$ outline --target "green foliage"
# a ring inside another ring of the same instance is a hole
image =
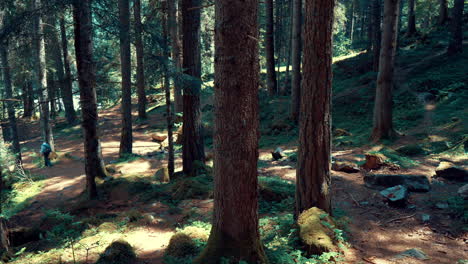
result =
[[[45,217],[43,221],[48,224],[53,225],[52,229],[46,233],[46,238],[47,240],[62,246],[66,248],[69,244],[74,242],[81,234],[85,228],[84,224],[80,221],[76,221],[76,218],[68,213],[63,212],[58,210],[49,210],[45,212]]]
[[[460,218],[463,222],[468,223],[468,204],[462,197],[458,196],[452,196],[447,199],[448,204],[451,211],[456,217]]]
[[[383,148],[379,151],[372,151],[368,153],[373,154],[382,154],[386,157],[388,158],[385,162],[395,163],[396,164],[404,168],[410,168],[415,166],[420,163],[408,157],[402,155],[396,151],[390,148],[386,148]]]
[[[271,214],[292,210],[294,206],[295,185],[293,182],[281,179],[277,177],[259,177],[260,192],[259,209],[259,213],[273,213]]]

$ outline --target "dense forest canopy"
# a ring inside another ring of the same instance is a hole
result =
[[[161,0],[1,0],[0,9],[0,263],[169,263],[276,263],[281,264],[304,263],[468,263],[466,244],[468,225],[468,87],[468,18],[465,0]]]

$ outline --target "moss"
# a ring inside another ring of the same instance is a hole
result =
[[[335,225],[332,219],[322,210],[318,208],[314,207],[305,211],[300,215],[298,219],[299,233],[300,238],[305,247],[308,254],[315,255],[319,255],[325,252],[337,251],[338,248],[337,243],[334,239],[334,233],[332,229]]]
[[[410,144],[401,147],[397,149],[397,152],[407,156],[417,156],[426,154],[426,151],[418,144]]]
[[[133,248],[128,242],[121,240],[114,242],[107,247],[104,252],[100,256],[96,264],[132,264],[136,262],[136,255]]]
[[[169,242],[169,244],[166,250],[166,255],[181,258],[189,256],[193,256],[197,254],[198,250],[195,241],[188,235],[184,233],[180,232],[178,232],[172,236]]]
[[[181,200],[197,198],[204,199],[211,197],[213,193],[212,188],[212,177],[203,174],[196,177],[189,177],[177,180],[171,187],[171,195],[174,200]]]
[[[98,228],[99,231],[101,232],[112,233],[117,232],[119,228],[115,223],[109,222],[103,222]]]

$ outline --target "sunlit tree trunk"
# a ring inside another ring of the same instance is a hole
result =
[[[60,27],[62,48],[63,64],[64,71],[63,75],[62,94],[62,99],[64,104],[65,112],[65,116],[69,124],[75,124],[77,120],[76,112],[74,107],[72,85],[72,79],[69,59],[68,56],[68,43],[66,34],[65,21],[63,13],[60,19]]]
[[[331,214],[331,196],[330,192],[331,182],[330,168],[331,146],[331,121],[330,117],[332,80],[332,41],[334,0],[306,0],[305,7],[303,78],[301,93],[301,109],[299,139],[298,162],[296,180],[296,199],[295,216],[299,216],[303,211],[313,207],[318,207]]]
[[[232,263],[243,261],[247,263],[268,263],[259,237],[258,222],[258,193],[257,170],[259,130],[258,111],[259,65],[258,56],[258,24],[257,20],[258,4],[257,0],[238,1],[234,0],[217,0],[215,6],[215,16],[217,27],[215,35],[215,118],[214,153],[214,209],[212,230],[206,247],[202,253],[194,262],[198,264],[215,264],[222,263],[222,258],[230,258]]]
[[[42,21],[42,17],[39,13],[35,18],[33,22],[34,26],[34,49],[35,53],[34,55],[36,75],[37,77],[36,84],[39,95],[39,100],[40,116],[42,135],[43,141],[48,143],[54,151],[55,149],[53,134],[52,128],[50,122],[49,95],[47,85],[46,57],[45,44],[43,29],[44,25]],[[40,9],[42,5],[41,0],[34,0],[34,9]]]
[[[275,67],[275,63],[274,50],[275,50],[274,43],[274,30],[273,7],[273,0],[265,0],[266,17],[266,21],[265,42],[266,65],[267,71],[267,87],[270,95],[274,95],[277,94],[277,84]]]
[[[146,105],[147,103],[145,87],[144,61],[144,51],[142,35],[143,35],[143,28],[141,18],[141,0],[134,0],[134,16],[135,42],[137,62],[137,84],[138,106],[138,116],[141,120],[147,117],[146,112]]]
[[[292,71],[291,94],[291,119],[297,122],[299,115],[300,103],[301,99],[300,95],[301,85],[301,41],[302,19],[302,0],[293,0],[293,17],[292,40]]]
[[[130,21],[129,0],[119,0],[119,4],[120,40],[120,50],[122,86],[122,101],[121,105],[122,113],[122,124],[119,156],[123,157],[128,154],[132,154],[132,146],[133,142],[132,131],[131,96],[131,64],[130,41]]]
[[[396,134],[393,128],[392,113],[392,107],[393,103],[392,92],[394,84],[394,68],[395,54],[397,42],[397,34],[399,10],[399,0],[385,0],[384,9],[384,15],[382,41],[380,55],[379,70],[374,109],[373,129],[371,139],[376,141],[393,137]]]
[[[97,190],[95,180],[96,177],[106,177],[107,174],[102,157],[102,152],[99,140],[97,125],[98,120],[97,104],[95,82],[95,69],[93,57],[92,22],[92,17],[90,7],[90,0],[83,0],[79,1],[75,1],[73,11],[74,20],[75,48],[77,64],[78,80],[80,91],[80,97],[82,117],[82,122],[84,138],[85,167],[86,177],[86,188],[89,200],[97,198]]]
[[[184,173],[188,174],[192,173],[193,163],[197,161],[205,162],[204,144],[202,130],[200,102],[201,84],[201,68],[200,45],[200,8],[193,8],[200,6],[200,0],[182,0],[182,20],[183,42],[183,68],[186,74],[183,89],[183,169]]]
[[[448,48],[448,54],[452,55],[457,53],[461,53],[463,50],[463,18],[464,0],[455,0],[455,1],[452,13],[451,30],[451,37]]]

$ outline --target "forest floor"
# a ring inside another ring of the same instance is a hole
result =
[[[334,135],[332,156],[337,160],[352,162],[358,166],[365,163],[365,153],[382,153],[401,168],[395,172],[384,168],[375,173],[425,175],[431,183],[430,192],[410,193],[407,206],[403,208],[390,207],[377,190],[366,187],[363,178],[367,172],[361,169],[356,173],[332,171],[332,198],[335,217],[345,219],[340,227],[344,231],[348,244],[343,258],[335,259],[337,263],[463,264],[468,262],[467,203],[457,197],[457,190],[464,184],[433,177],[440,162],[447,160],[461,166],[467,164],[466,144],[467,133],[466,106],[467,98],[466,53],[456,58],[443,58],[438,40],[435,36],[433,44],[426,44],[421,48],[414,48],[411,43],[401,49],[400,74],[399,87],[395,92],[395,127],[405,134],[396,140],[378,145],[368,142],[376,75],[363,67],[366,53],[335,63],[333,123],[336,129],[346,129],[350,134]],[[63,263],[93,263],[110,243],[121,238],[130,243],[136,251],[139,263],[191,263],[189,258],[184,261],[167,259],[164,255],[172,235],[186,226],[193,225],[209,232],[213,203],[210,194],[193,199],[174,199],[174,192],[181,193],[177,186],[156,181],[154,173],[166,165],[166,154],[159,152],[159,144],[151,140],[151,134],[157,132],[164,133],[166,121],[162,94],[156,96],[147,120],[134,122],[134,156],[123,159],[118,158],[120,134],[120,105],[100,111],[99,123],[104,160],[113,171],[111,181],[98,180],[100,199],[89,204],[84,198],[85,178],[83,158],[83,143],[80,126],[66,127],[62,118],[56,119],[55,134],[58,157],[52,168],[44,168],[38,152],[41,144],[38,121],[21,120],[20,127],[25,169],[30,172],[31,181],[15,185],[7,211],[10,216],[11,229],[21,235],[12,244],[19,254],[12,262],[16,264]],[[269,232],[264,226],[269,221],[280,222],[291,217],[294,196],[295,164],[294,154],[297,149],[297,127],[287,120],[289,97],[270,98],[260,94],[261,141],[258,168],[261,183],[278,180],[277,192],[283,200],[277,202],[260,200],[260,222],[262,237],[270,259],[276,258],[287,241],[270,239],[290,239],[290,224],[285,231],[279,228],[272,236],[264,234]],[[204,90],[202,107],[205,125],[212,124],[212,90],[207,97]],[[404,155],[396,150],[402,146],[416,146],[424,147],[424,152],[413,155]],[[288,156],[275,162],[270,153],[280,146]],[[181,147],[176,144],[176,171],[181,169]],[[305,263],[291,256],[287,262],[270,260],[274,264]],[[212,144],[209,135],[206,141],[208,153]],[[400,255],[408,250],[413,257]]]

